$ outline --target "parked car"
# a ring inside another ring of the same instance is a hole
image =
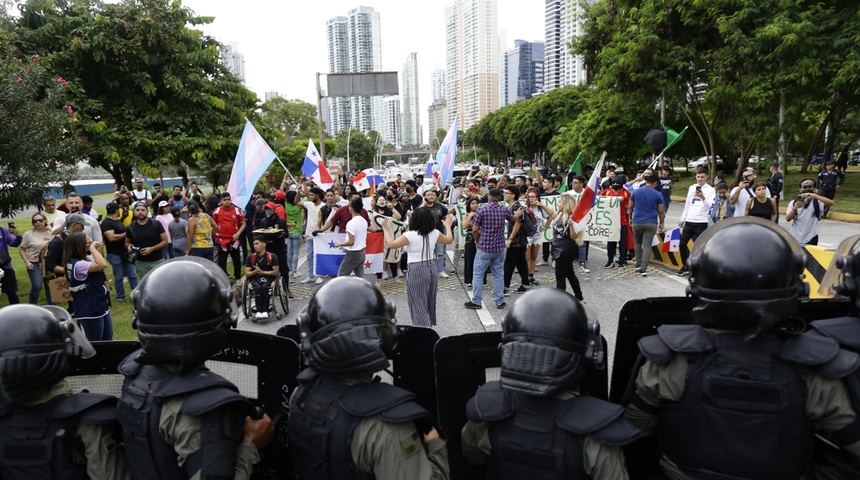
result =
[[[702,156],[694,161],[688,163],[687,168],[690,169],[697,169],[700,167],[707,167],[709,162],[710,157],[706,156]],[[721,157],[717,156],[716,158],[717,166],[722,166],[723,164]]]

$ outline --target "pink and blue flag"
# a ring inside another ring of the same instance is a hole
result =
[[[572,220],[578,223],[582,222],[587,216],[593,206],[596,198],[596,194],[600,189],[600,176],[604,162],[605,152],[597,164],[596,167],[584,189],[580,198],[577,203],[571,216]]]
[[[455,161],[456,161],[458,126],[459,115],[456,115],[453,123],[447,133],[436,155],[436,163],[439,167],[440,176],[439,181],[440,186],[444,187],[447,182],[452,180]]]
[[[346,240],[348,234],[330,233],[321,233],[314,237],[314,263],[315,275],[330,276],[337,276],[339,267],[345,255],[344,249],[335,246],[335,242],[341,242]],[[368,232],[366,237],[365,260],[364,270],[366,274],[379,273],[383,271],[384,250],[385,240],[382,232]]]
[[[277,157],[273,151],[248,120],[246,123],[233,166],[227,190],[231,195],[233,203],[243,209],[251,197],[258,181]]]
[[[315,146],[310,138],[303,164],[301,168],[302,173],[324,190],[331,188],[334,182]]]

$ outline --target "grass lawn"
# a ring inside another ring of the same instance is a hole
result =
[[[837,192],[834,206],[830,209],[836,212],[850,213],[855,214],[860,213],[860,167],[849,167],[844,184]],[[788,169],[785,174],[784,191],[780,205],[785,208],[787,200],[799,194],[799,184],[802,179],[807,178],[817,179],[818,169],[799,174],[799,167]],[[689,186],[695,182],[695,172],[686,172],[683,168],[675,169],[673,195],[684,196]],[[758,175],[757,180],[765,181],[770,175],[768,171]]]

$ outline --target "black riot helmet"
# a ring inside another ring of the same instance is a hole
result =
[[[195,257],[179,257],[157,266],[148,273],[132,293],[134,316],[133,325],[138,331],[142,352],[136,360],[140,364],[179,364],[181,372],[186,372],[198,367],[226,343],[226,331],[237,324],[231,308],[232,292],[229,277],[211,261]]]
[[[603,368],[604,355],[598,325],[585,306],[568,293],[554,288],[543,288],[530,291],[521,297],[507,313],[503,323],[501,374],[500,383],[503,388],[534,395],[547,396],[568,388],[577,388],[585,373],[583,361],[593,362],[597,368]]]
[[[67,311],[59,307],[53,306],[42,307],[26,304],[18,304],[0,308],[0,406],[17,401],[50,386],[64,378],[70,371],[70,360],[78,358],[88,358],[95,354],[95,350],[76,325]]]
[[[382,347],[392,346],[397,335],[394,305],[386,300],[380,291],[370,283],[358,278],[339,277],[329,282],[315,292],[306,308],[298,317],[303,352],[308,357],[310,368],[320,375],[346,375],[371,374],[390,366]]]
[[[804,252],[793,238],[775,223],[754,217],[738,217],[723,221],[708,229],[696,241],[688,262],[691,273],[687,293],[701,302],[692,312],[695,322],[709,328],[722,328],[744,332],[748,339],[770,330],[788,327],[790,318],[797,310],[799,296],[808,295],[808,284],[802,281],[805,262]]]
[[[854,301],[855,309],[860,311],[860,263],[860,235],[856,235],[847,238],[841,242],[836,251],[824,277],[821,282],[819,293],[823,296],[839,296],[846,297]]]

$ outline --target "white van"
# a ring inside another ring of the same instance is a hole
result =
[[[397,166],[397,165],[396,161],[392,160],[389,160],[385,162],[385,168],[387,169],[396,168]]]

